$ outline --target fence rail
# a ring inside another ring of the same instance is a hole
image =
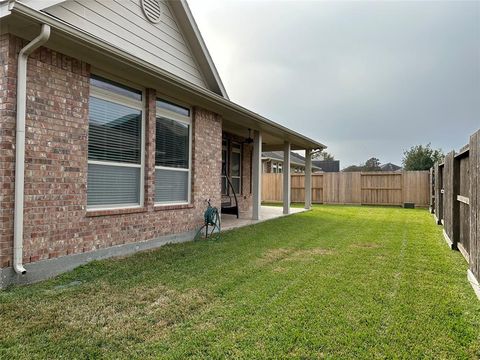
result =
[[[429,181],[430,177],[430,171],[405,171],[401,172],[344,172],[312,174],[312,203],[339,204],[389,205],[402,205],[406,203],[412,203],[420,207],[428,207],[430,203]],[[275,202],[283,200],[283,174],[266,173],[262,175],[262,200]],[[305,195],[305,174],[292,174],[291,181],[291,202],[303,202]]]
[[[469,279],[480,298],[480,288],[476,279],[480,279],[480,219],[479,215],[480,201],[480,129],[470,137],[469,144],[465,146],[457,153],[453,151],[446,155],[443,163],[435,164],[432,171],[430,190],[432,194],[431,203],[431,210],[434,214],[438,223],[444,227],[444,237],[452,248],[461,252],[469,264]]]

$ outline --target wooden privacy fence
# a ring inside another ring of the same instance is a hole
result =
[[[460,250],[470,266],[469,279],[480,297],[480,290],[477,279],[480,279],[480,219],[479,215],[480,199],[480,130],[470,137],[469,144],[465,146],[458,152],[451,151],[445,158],[443,163],[436,163],[431,173],[431,210],[434,214],[438,224],[443,225],[445,238],[453,250]]]
[[[421,207],[428,207],[430,199],[429,186],[430,171],[405,171],[401,172],[350,172],[320,173],[312,174],[312,203],[382,205],[402,205],[406,203],[411,203]],[[283,201],[283,174],[267,173],[262,175],[262,201]],[[292,174],[291,183],[291,202],[305,202],[305,174]]]

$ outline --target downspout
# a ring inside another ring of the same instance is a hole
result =
[[[18,57],[17,77],[16,128],[15,188],[14,225],[14,236],[13,265],[14,271],[19,274],[25,274],[26,271],[23,265],[23,227],[24,223],[23,219],[24,211],[24,189],[25,155],[26,101],[27,63],[29,55],[35,50],[47,42],[50,36],[50,25],[43,24],[39,35],[25,46],[21,50]]]

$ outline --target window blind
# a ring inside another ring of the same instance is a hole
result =
[[[105,208],[137,205],[141,204],[142,180],[142,100],[142,92],[101,78],[93,76],[90,81],[91,87],[91,94],[89,101],[88,175],[87,200],[87,206],[94,208]]]
[[[156,120],[156,147],[155,158],[156,170],[155,179],[156,183],[155,190],[155,201],[158,203],[187,203],[189,200],[190,158],[190,125],[187,123],[170,119],[165,117],[158,116]]]
[[[128,167],[93,164],[88,164],[88,171],[87,205],[91,206],[108,205],[132,205],[139,204],[140,184],[140,167]]]
[[[189,167],[189,125],[185,123],[180,122],[161,117],[158,117],[156,123],[156,145],[155,160],[156,166],[172,167],[185,169]]]
[[[188,192],[189,186],[188,187],[189,171],[184,171],[161,169],[156,169],[155,176],[155,201],[159,203],[178,202],[188,202]]]
[[[141,160],[141,111],[119,104],[94,97],[90,97],[90,102],[89,111],[90,115],[89,128],[89,160],[111,161],[140,164]]]

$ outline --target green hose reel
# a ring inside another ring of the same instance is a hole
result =
[[[212,207],[210,199],[207,200],[208,206],[204,213],[204,225],[200,228],[195,236],[195,240],[199,238],[202,234],[202,230],[205,229],[205,239],[212,235],[215,231],[220,232],[221,230],[221,224],[219,211],[216,207]],[[211,229],[209,232],[209,228]]]

